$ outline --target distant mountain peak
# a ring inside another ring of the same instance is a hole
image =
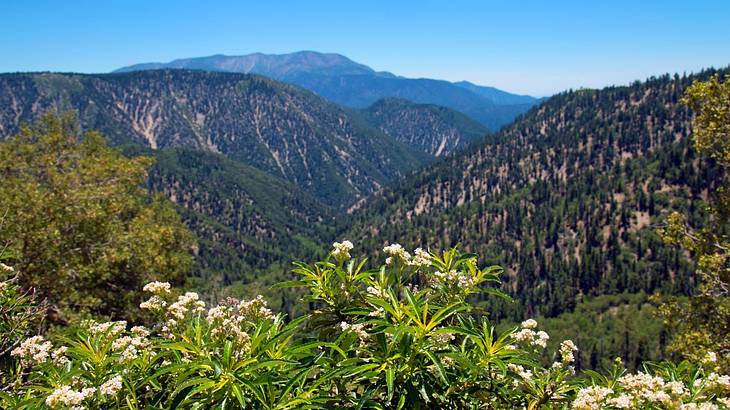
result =
[[[335,103],[349,107],[364,108],[383,98],[396,97],[423,104],[433,104],[447,107],[465,114],[493,131],[508,123],[540,101],[532,97],[512,94],[492,87],[486,87],[467,82],[452,83],[448,81],[423,78],[416,79],[400,77],[388,72],[379,72],[366,65],[356,62],[341,54],[305,50],[284,54],[266,54],[260,52],[237,56],[231,56],[219,54],[205,57],[180,59],[165,63],[144,63],[121,68],[116,72],[126,72],[165,68],[176,69],[189,69],[257,74],[304,87]]]
[[[298,75],[304,73],[313,73],[331,75],[350,75],[377,74],[374,70],[365,65],[357,63],[338,53],[324,53],[305,50],[283,54],[267,54],[258,52],[244,55],[230,56],[232,55],[216,54],[210,56],[178,59],[165,63],[145,63],[132,65],[115,70],[115,72],[123,72],[136,71],[159,68],[200,69],[211,71],[219,71],[260,74],[277,79],[281,79],[292,75]]]

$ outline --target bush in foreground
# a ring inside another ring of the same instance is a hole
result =
[[[149,298],[139,306],[154,317],[148,327],[130,326],[124,322],[85,322],[72,338],[49,341],[38,335],[17,342],[0,393],[0,408],[232,408],[255,409],[335,408],[345,407],[387,409],[573,408],[578,409],[619,408],[713,409],[730,407],[730,378],[712,372],[718,357],[710,354],[704,364],[646,364],[643,372],[627,374],[619,361],[605,375],[589,371],[576,377],[572,362],[578,347],[568,340],[561,343],[551,367],[538,364],[549,337],[532,318],[505,333],[498,333],[482,312],[468,302],[470,296],[483,291],[497,297],[507,297],[498,290],[500,267],[478,268],[476,254],[462,254],[455,248],[439,254],[416,249],[412,255],[398,245],[385,246],[386,263],[375,270],[365,270],[365,262],[351,259],[351,242],[336,243],[328,258],[310,265],[297,263],[298,280],[279,285],[307,287],[310,314],[290,320],[269,310],[261,297],[246,301],[230,299],[208,309],[196,293],[178,294],[168,283],[154,282],[144,286]],[[18,291],[13,283],[2,281],[2,295]]]

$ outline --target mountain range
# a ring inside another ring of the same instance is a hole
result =
[[[257,76],[227,73],[174,70],[100,75],[58,74],[0,74],[0,134],[7,136],[16,132],[21,122],[31,120],[47,110],[77,109],[83,128],[100,130],[115,144],[140,144],[155,149],[183,147],[218,153],[293,183],[333,206],[346,205],[425,163],[432,156],[410,145],[402,143],[365,123],[362,119],[304,89]]]
[[[303,51],[278,55],[257,53],[239,56],[218,55],[175,60],[168,63],[144,63],[121,68],[116,72],[125,72],[155,69],[189,69],[258,74],[304,87],[340,105],[357,108],[364,108],[383,98],[392,97],[404,99],[417,103],[440,105],[462,112],[493,131],[512,121],[517,116],[525,112],[541,100],[528,96],[512,94],[492,87],[485,87],[462,81],[454,83],[441,80],[404,78],[388,72],[376,71],[367,66],[353,61],[339,54]]]
[[[236,286],[244,294],[277,276],[285,275],[291,260],[317,258],[333,240],[350,239],[360,251],[375,257],[384,244],[398,242],[409,248],[441,249],[456,245],[482,256],[481,264],[498,264],[506,267],[505,290],[515,298],[515,304],[486,299],[481,304],[493,318],[547,317],[557,331],[586,347],[581,353],[593,368],[614,356],[661,359],[661,328],[639,329],[633,323],[653,323],[649,293],[689,294],[695,286],[694,268],[686,254],[663,243],[655,232],[669,210],[682,210],[696,224],[706,218],[704,204],[717,166],[695,154],[690,138],[692,114],[678,101],[689,84],[729,70],[708,70],[689,76],[662,76],[625,86],[563,92],[533,106],[495,134],[471,117],[449,107],[391,97],[379,99],[366,107],[342,107],[307,89],[257,75],[201,70],[151,68],[147,70],[95,75],[44,73],[0,74],[0,137],[7,138],[47,110],[76,109],[83,129],[98,129],[129,155],[153,155],[157,160],[148,180],[150,190],[161,193],[177,204],[183,218],[198,238],[196,273],[204,286]],[[347,68],[332,66],[329,78],[367,75],[372,78],[399,79],[354,63]],[[297,71],[297,63],[277,64],[262,58],[257,64],[288,77]],[[590,318],[606,327],[589,334],[575,328],[575,321]],[[464,83],[450,85],[475,95],[488,89]],[[291,307],[291,298],[281,297],[282,304]],[[502,96],[510,104],[516,97]]]
[[[7,138],[19,131],[22,122],[30,122],[47,111],[76,110],[83,129],[101,131],[112,144],[122,147],[129,155],[154,155],[157,160],[149,180],[150,190],[162,193],[177,204],[188,226],[195,232],[201,245],[198,251],[201,272],[226,272],[224,282],[229,284],[243,272],[264,270],[273,263],[295,257],[304,257],[333,235],[335,214],[430,161],[485,138],[488,130],[464,115],[448,108],[399,100],[383,100],[366,109],[344,109],[304,89],[256,75],[182,70],[154,70],[125,73],[93,75],[45,73],[0,74],[0,138]]]

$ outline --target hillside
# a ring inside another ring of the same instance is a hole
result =
[[[526,315],[554,316],[572,310],[583,297],[590,295],[645,292],[688,293],[694,287],[691,266],[680,252],[663,244],[654,229],[668,209],[681,207],[700,221],[703,200],[708,188],[705,183],[714,168],[695,157],[690,141],[690,113],[678,101],[684,89],[694,80],[707,78],[710,72],[688,77],[666,76],[623,87],[567,92],[553,97],[501,132],[465,153],[449,156],[398,185],[371,198],[352,215],[351,227],[342,234],[367,249],[376,249],[388,241],[438,249],[462,243],[465,250],[487,256],[485,263],[501,264],[509,270],[505,287],[520,303],[490,306],[495,316],[515,318]]]
[[[336,103],[351,107],[364,108],[383,98],[392,97],[410,100],[417,103],[441,105],[462,112],[493,131],[506,124],[538,102],[534,97],[516,95],[491,87],[484,87],[465,82],[453,83],[446,81],[430,79],[414,79],[402,77],[386,72],[379,72],[339,54],[302,51],[293,53],[276,55],[257,53],[239,56],[218,55],[175,60],[168,63],[144,63],[121,68],[116,72],[125,72],[163,68],[188,69],[261,74],[268,77],[302,86]]]
[[[445,107],[427,104],[415,104],[403,99],[387,98],[378,101],[369,107],[359,112],[369,124],[400,142],[416,147],[436,157],[440,157],[484,138],[489,131],[480,124],[463,114]]]
[[[217,279],[225,286],[237,280],[251,280],[254,273],[262,271],[275,263],[300,258],[319,251],[319,243],[329,240],[332,234],[331,224],[335,211],[290,183],[215,153],[177,148],[161,150],[156,153],[128,146],[127,153],[131,155],[143,154],[155,156],[156,161],[149,178],[149,186],[152,191],[161,193],[177,205],[185,223],[198,237],[198,247],[196,251],[197,273],[206,279],[220,275]]]
[[[134,143],[157,149],[183,147],[219,153],[291,182],[331,205],[342,206],[372,192],[385,184],[424,163],[430,156],[406,146],[379,132],[335,105],[303,89],[257,76],[196,71],[168,70],[99,75],[59,74],[1,74],[0,82],[0,136],[7,137],[17,132],[20,123],[30,121],[46,110],[78,110],[83,129],[99,130],[115,144]]]

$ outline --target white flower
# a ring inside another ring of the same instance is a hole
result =
[[[414,255],[412,259],[409,263],[410,265],[418,267],[426,267],[431,265],[432,258],[430,254],[426,251],[420,248],[416,248],[413,253]]]
[[[167,310],[170,315],[179,320],[183,320],[188,312],[198,313],[204,311],[205,303],[199,300],[199,295],[194,292],[186,292],[185,294],[178,297],[177,301],[170,305]]]
[[[613,390],[609,388],[597,386],[593,386],[585,388],[579,390],[573,403],[571,408],[578,410],[600,410],[604,401],[609,395],[613,394]]]
[[[150,331],[146,328],[143,326],[135,326],[130,329],[131,333],[141,337],[147,337],[150,335]]]
[[[380,307],[375,310],[370,312],[368,315],[368,316],[373,317],[383,317],[385,316],[385,312],[384,308]]]
[[[103,395],[108,396],[113,396],[117,394],[121,390],[123,386],[121,377],[117,375],[103,383],[100,387],[99,390]]]
[[[704,364],[712,364],[717,362],[717,355],[715,352],[709,351],[703,359],[702,362]]]
[[[141,309],[156,311],[162,310],[168,303],[163,300],[159,296],[155,295],[146,301],[143,302],[139,305]]]
[[[537,323],[534,319],[527,319],[521,323],[521,327],[525,329],[532,329],[536,328],[538,324]]]
[[[88,397],[94,394],[96,390],[95,388],[85,388],[80,391],[73,390],[70,386],[61,386],[52,392],[45,400],[46,405],[54,409],[65,407],[78,406]]]
[[[108,334],[109,337],[115,337],[123,332],[126,328],[127,322],[125,321],[114,321],[98,323],[94,321],[88,321],[88,329],[90,333],[95,336],[102,334]]]
[[[147,284],[143,287],[143,291],[149,292],[155,294],[170,293],[171,289],[170,283],[166,282],[153,281]]]
[[[727,393],[730,393],[730,375],[720,375],[714,372],[707,376],[707,384],[708,388],[712,389],[716,389],[723,390]]]
[[[451,341],[455,340],[455,336],[450,333],[441,333],[434,335],[431,339],[433,344],[435,348],[440,350],[445,348],[449,345]]]
[[[11,356],[19,357],[23,362],[34,364],[39,364],[47,361],[50,355],[50,351],[52,348],[52,342],[44,340],[43,336],[34,336],[24,341],[17,347],[11,351]]]
[[[532,373],[531,370],[526,370],[523,366],[512,363],[511,363],[507,365],[507,366],[509,370],[517,374],[522,378],[526,380],[528,380],[532,377]]]
[[[65,346],[61,346],[55,350],[51,353],[51,357],[54,364],[59,367],[63,367],[71,361],[65,356],[65,354],[68,348]]]
[[[528,319],[522,323],[522,329],[511,336],[518,341],[528,345],[538,346],[542,348],[545,348],[549,339],[549,335],[543,331],[536,332],[531,329],[537,326],[537,322],[532,319]]]
[[[625,394],[623,394],[614,398],[608,399],[606,403],[611,406],[622,409],[628,409],[633,408],[633,403],[632,405],[631,397]]]
[[[388,255],[390,255],[390,257],[386,259],[386,264],[390,265],[398,259],[402,260],[405,264],[409,264],[411,256],[401,245],[396,243],[396,244],[387,245],[383,248],[383,252]]]
[[[566,364],[574,362],[574,352],[578,351],[577,346],[570,340],[566,340],[561,343],[559,350],[561,357],[562,362]]]
[[[238,313],[244,316],[249,320],[253,321],[257,319],[266,319],[268,320],[273,319],[274,315],[272,311],[267,306],[267,302],[262,295],[258,295],[253,299],[248,301],[244,300],[239,303],[237,307]]]
[[[349,251],[353,249],[353,245],[349,240],[345,240],[341,242],[333,242],[333,249],[332,253],[334,257],[338,260],[347,260],[351,258]]]
[[[5,263],[0,262],[0,272],[14,272],[14,268],[10,266],[3,264]]]
[[[365,343],[365,341],[369,338],[369,334],[365,330],[365,324],[353,324],[351,325],[344,321],[340,323],[340,327],[343,332],[352,332],[356,334],[359,340],[361,345]]]

